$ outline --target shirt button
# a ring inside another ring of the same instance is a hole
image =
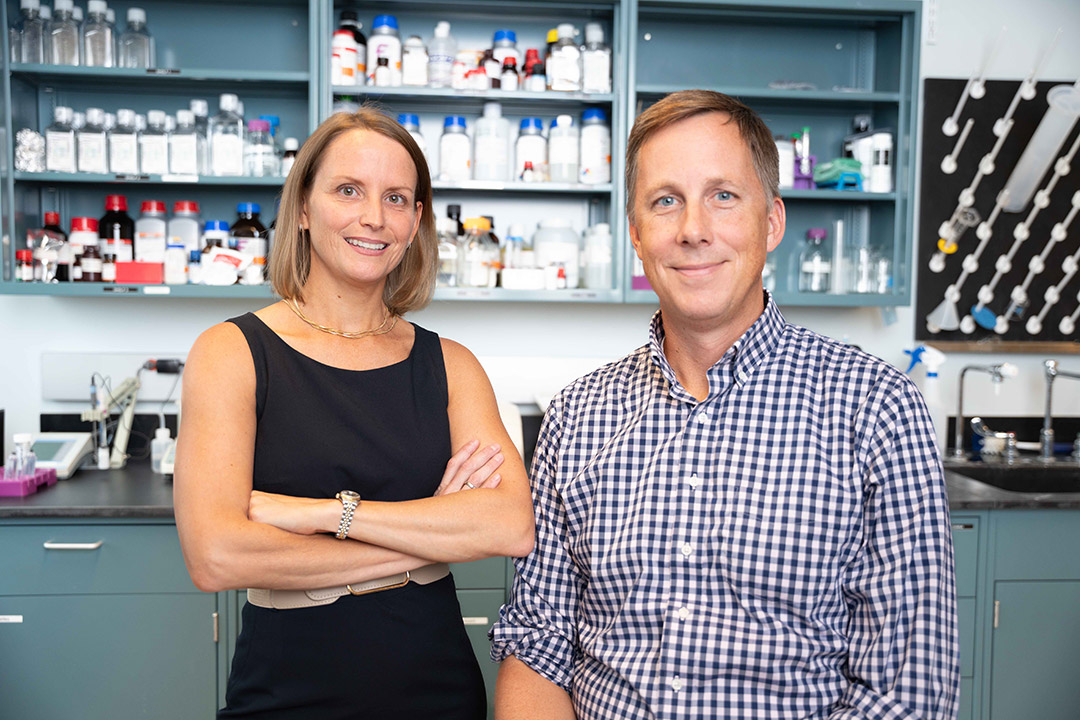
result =
[[[682,689],[683,685],[683,681],[676,675],[671,682],[671,686],[673,690],[677,692]]]
[[[688,543],[684,543],[681,548],[680,553],[685,557],[689,557],[692,553],[692,546]]]
[[[703,424],[708,422],[710,418],[706,411],[702,411],[697,414],[697,419],[699,423]]]
[[[696,489],[700,482],[699,477],[695,472],[687,481],[692,489]]]
[[[678,610],[678,615],[679,619],[685,621],[689,617],[690,613],[689,608],[683,607]]]

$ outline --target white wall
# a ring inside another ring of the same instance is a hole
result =
[[[0,406],[7,410],[6,432],[36,430],[38,412],[60,409],[41,400],[40,356],[44,352],[144,352],[149,356],[184,352],[205,327],[259,306],[257,302],[212,300],[102,299],[0,296]],[[470,347],[484,361],[498,389],[515,400],[528,403],[533,393],[543,395],[603,360],[617,357],[645,342],[651,306],[605,305],[439,303],[410,319]],[[1004,24],[1009,27],[1002,50],[988,76],[997,79],[1019,79],[1028,72],[1039,50],[1048,43],[1058,24],[1073,31],[1080,26],[1080,3],[1073,0],[939,0],[937,44],[923,46],[921,76],[963,78],[975,71]],[[895,324],[885,325],[878,309],[786,309],[787,319],[835,337],[844,338],[897,365],[906,363],[902,350],[914,344],[912,309],[899,308]],[[1043,384],[1040,367],[1043,355],[994,356],[993,361],[1008,359],[1021,367],[1021,375],[997,398],[985,391],[990,385],[981,375],[970,375],[967,384],[970,413],[1041,415]],[[1041,77],[1068,80],[1080,73],[1080,43],[1062,41],[1049,59]],[[992,362],[990,355],[965,355],[951,358],[943,373],[942,389],[947,398],[955,397],[955,378],[962,364]],[[1055,404],[1065,414],[1080,413],[1080,383],[1058,382]],[[1080,357],[1061,357],[1063,368],[1080,370]]]

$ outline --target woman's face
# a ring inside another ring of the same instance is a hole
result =
[[[349,283],[366,286],[383,284],[389,274],[400,262],[417,231],[423,205],[416,198],[417,171],[407,150],[394,140],[375,132],[364,130],[350,130],[338,136],[327,146],[301,213],[301,225],[311,232],[311,276],[324,273]]]

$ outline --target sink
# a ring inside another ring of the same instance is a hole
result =
[[[945,469],[1004,490],[1031,493],[1080,493],[1080,464],[1075,461],[1063,461],[1046,463],[1036,460],[1021,460],[1014,463],[973,461],[960,463],[945,462]]]

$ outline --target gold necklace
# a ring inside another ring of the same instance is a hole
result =
[[[306,317],[297,305],[293,298],[284,299],[285,304],[303,321],[314,329],[334,335],[351,339],[386,334],[395,328],[398,316],[390,312],[388,308],[385,308],[385,315],[381,324],[374,329],[352,332],[344,331],[318,324]]]

